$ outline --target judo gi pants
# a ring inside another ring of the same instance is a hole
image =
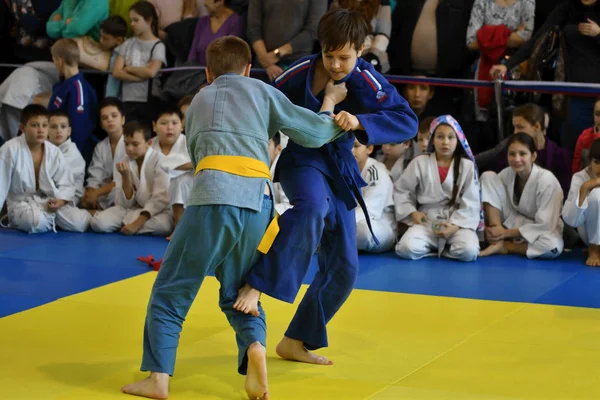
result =
[[[35,195],[34,197],[23,201],[12,202],[8,210],[8,218],[10,227],[32,234],[56,231],[56,226],[65,231],[80,232],[85,232],[88,228],[91,215],[86,211],[73,206],[69,204],[62,207],[55,212],[48,212],[46,204],[48,200]]]
[[[141,370],[173,374],[178,344],[182,325],[204,279],[207,275],[214,273],[221,286],[219,293],[219,305],[235,332],[238,349],[238,372],[245,375],[247,368],[247,349],[252,343],[259,342],[266,347],[266,322],[265,315],[259,302],[260,317],[244,314],[233,309],[233,304],[250,268],[259,258],[258,246],[270,222],[273,205],[271,199],[265,198],[261,212],[225,205],[190,206],[186,208],[183,217],[176,228],[153,287],[148,307],[144,330],[144,350]]]
[[[105,210],[96,213],[91,219],[89,224],[93,231],[101,233],[109,233],[119,231],[125,225],[132,223],[137,220],[143,211],[142,208],[129,209],[116,205]],[[138,235],[149,234],[159,236],[167,236],[173,231],[173,220],[172,216],[168,211],[164,211],[150,218],[137,233]]]
[[[285,212],[279,219],[280,231],[268,253],[250,271],[247,282],[256,289],[272,297],[288,302],[293,302],[310,266],[311,261],[319,246],[318,257],[319,268],[285,334],[287,337],[302,341],[307,349],[314,350],[328,345],[326,325],[340,308],[352,291],[358,272],[358,253],[356,245],[356,226],[354,210],[348,210],[343,201],[337,198],[331,188],[327,177],[315,168],[304,166],[279,170],[281,184],[293,207]]]
[[[584,223],[580,226],[576,228],[581,238],[588,246],[591,244],[600,245],[600,189],[595,189],[590,192],[586,198],[587,204],[587,208],[584,212]]]

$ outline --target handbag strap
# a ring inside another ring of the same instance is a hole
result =
[[[153,79],[155,78],[150,78],[148,81],[147,101],[150,101],[151,97],[152,99],[152,95]],[[150,56],[150,61],[152,61],[152,59],[153,53],[156,47],[162,41],[158,40],[152,47],[151,49]]]

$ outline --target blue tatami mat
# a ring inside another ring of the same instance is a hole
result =
[[[600,269],[586,267],[581,250],[564,254],[556,260],[530,260],[515,256],[495,256],[467,263],[429,257],[418,261],[407,261],[397,258],[393,252],[377,255],[361,255],[359,275],[356,286],[360,289],[453,297],[600,308]],[[69,233],[57,233],[30,235],[10,230],[0,230],[0,300],[9,299],[0,303],[0,317],[24,310],[67,296],[148,272],[151,268],[135,258],[152,254],[157,259],[161,258],[168,244],[164,238],[141,236],[128,237],[119,234]],[[310,282],[316,270],[314,262],[305,282]]]
[[[29,235],[11,230],[0,230],[0,317],[29,309],[74,294],[92,289],[148,272],[151,267],[135,259],[140,256],[154,255],[156,259],[161,258],[167,246],[165,238],[149,237],[129,237],[121,235],[103,235],[90,233],[82,234],[60,232],[37,235]]]

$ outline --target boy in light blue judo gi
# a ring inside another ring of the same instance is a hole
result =
[[[246,375],[246,392],[251,399],[268,399],[265,349],[266,327],[265,315],[260,305],[257,317],[233,310],[233,304],[249,270],[259,257],[259,251],[266,253],[277,232],[277,220],[274,216],[269,166],[268,140],[279,130],[303,146],[317,148],[345,134],[335,123],[330,114],[336,104],[346,97],[345,85],[328,84],[323,105],[319,114],[293,104],[278,90],[258,80],[249,78],[251,55],[249,46],[239,38],[229,36],[215,40],[207,50],[207,78],[211,83],[196,95],[186,114],[186,129],[189,154],[196,171],[192,192],[185,212],[173,235],[154,285],[148,307],[144,332],[144,351],[141,370],[152,372],[147,379],[121,388],[124,393],[160,399],[168,397],[168,379],[173,373],[179,337],[183,322],[205,276],[213,272],[221,284],[219,304],[235,332],[238,349],[238,373]]]
[[[327,81],[346,82],[348,96],[336,108],[336,122],[350,133],[319,149],[306,149],[299,143],[290,143],[280,156],[275,178],[279,180],[293,207],[285,212],[279,220],[280,231],[269,253],[253,267],[234,307],[242,311],[257,314],[258,295],[262,292],[284,301],[293,302],[319,245],[318,257],[319,269],[301,303],[283,339],[277,347],[277,353],[284,359],[320,364],[332,364],[326,358],[317,356],[309,351],[328,346],[326,326],[351,293],[358,273],[358,254],[356,244],[356,226],[354,210],[358,201],[369,221],[360,188],[365,186],[352,151],[355,138],[364,145],[404,142],[415,137],[418,129],[418,120],[405,99],[400,96],[395,88],[367,62],[360,58],[368,30],[367,24],[357,11],[340,9],[326,13],[319,22],[318,37],[324,52],[300,60],[274,80],[274,85],[288,96],[294,103],[316,111],[321,106]]]

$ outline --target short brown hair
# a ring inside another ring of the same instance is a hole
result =
[[[251,51],[249,45],[243,40],[234,36],[226,36],[214,40],[208,47],[206,51],[207,66],[214,79],[226,73],[239,73],[249,64],[251,64]]]
[[[21,111],[20,122],[22,125],[26,126],[30,119],[37,117],[48,117],[48,113],[45,107],[35,104],[30,104]]]
[[[143,134],[145,141],[151,140],[151,130],[149,125],[145,123],[138,121],[127,122],[124,126],[123,131],[123,137],[133,137],[137,131]]]
[[[429,116],[431,117],[427,117],[420,121],[418,128],[418,133],[425,132],[430,133],[430,129],[431,125],[435,119],[435,117]]]
[[[191,105],[191,103],[194,97],[194,95],[187,95],[180,100],[178,104],[179,109],[186,105]]]
[[[537,123],[539,123],[541,129],[543,130],[545,126],[545,113],[544,109],[536,104],[531,103],[527,103],[519,106],[514,109],[512,116],[515,117],[520,117],[524,118],[527,122],[533,126]]]
[[[51,52],[54,57],[62,59],[64,63],[70,66],[75,66],[79,64],[80,58],[80,51],[77,43],[75,40],[68,38],[64,38],[57,41],[51,48]]]
[[[323,51],[332,51],[341,49],[349,43],[358,51],[365,42],[369,30],[369,26],[359,11],[355,10],[339,9],[327,12],[320,20],[318,26],[318,33],[317,35]]]

